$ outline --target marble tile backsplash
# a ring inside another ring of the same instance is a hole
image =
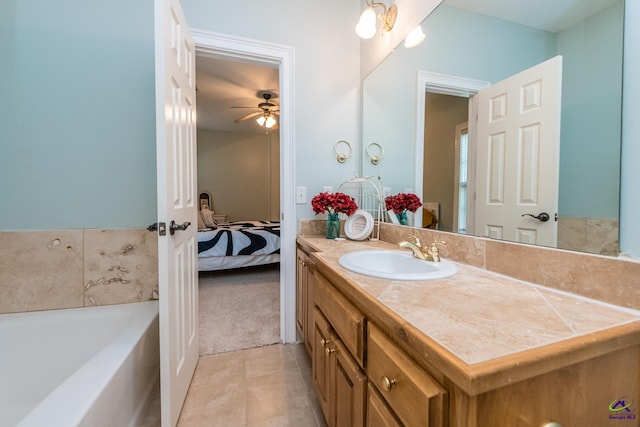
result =
[[[591,298],[616,305],[640,310],[640,261],[625,259],[515,243],[430,230],[383,223],[380,230],[380,239],[390,243],[397,243],[408,238],[409,234],[415,234],[424,242],[429,242],[437,237],[447,244],[440,249],[441,256],[459,262],[529,282]],[[309,233],[321,228],[320,224],[303,224],[302,220],[299,229],[301,235],[304,230],[308,234],[322,234],[324,229],[318,233]]]
[[[158,284],[157,235],[142,229],[129,229],[107,230],[86,229],[81,230],[27,231],[12,231],[0,232],[0,313],[21,312],[145,301],[156,298]]]

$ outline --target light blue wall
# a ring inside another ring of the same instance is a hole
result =
[[[625,6],[625,29],[623,113],[623,130],[621,187],[620,244],[622,252],[640,259],[640,139],[638,129],[640,117],[640,2],[633,0],[627,0]]]
[[[24,0],[4,0],[0,2],[1,46],[0,149],[0,230],[78,228],[123,228],[145,226],[156,218],[156,188],[153,2],[115,0],[107,2]],[[359,151],[359,41],[352,28],[360,11],[357,1],[328,0],[310,16],[310,4],[293,0],[275,0],[266,7],[263,1],[222,2],[182,0],[190,27],[293,46],[296,50],[295,59],[296,182],[307,187],[310,197],[325,185],[335,186],[358,173],[360,166],[355,156],[343,166],[336,162],[333,146],[337,140],[346,139]],[[309,204],[298,206],[298,217],[314,217]]]
[[[153,33],[153,3],[116,0],[107,2],[24,0],[2,0],[0,7],[1,40],[0,61],[2,92],[0,99],[0,229],[119,228],[144,226],[156,217],[156,198]]]
[[[566,216],[609,218],[617,219],[619,214],[620,150],[621,124],[622,66],[623,29],[621,25],[624,12],[623,2],[619,2],[605,11],[558,35],[558,54],[563,55],[562,121],[559,202],[559,214]]]

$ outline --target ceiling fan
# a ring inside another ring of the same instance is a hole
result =
[[[248,108],[258,110],[247,114],[235,120],[234,123],[239,123],[253,118],[257,118],[258,123],[265,128],[277,129],[277,122],[276,118],[279,114],[279,106],[271,102],[273,94],[269,92],[264,92],[262,95],[264,102],[259,103],[257,107],[249,107],[233,106],[229,108]]]

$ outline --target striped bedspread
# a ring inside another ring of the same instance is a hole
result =
[[[219,224],[214,230],[198,231],[198,257],[224,256],[280,254],[280,221],[238,221]]]

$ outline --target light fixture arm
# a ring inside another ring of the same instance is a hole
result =
[[[379,17],[383,24],[383,29],[387,32],[391,31],[396,21],[397,15],[397,6],[394,4],[388,7],[383,3],[367,0],[366,0],[366,4],[370,7],[381,7],[385,10]]]

